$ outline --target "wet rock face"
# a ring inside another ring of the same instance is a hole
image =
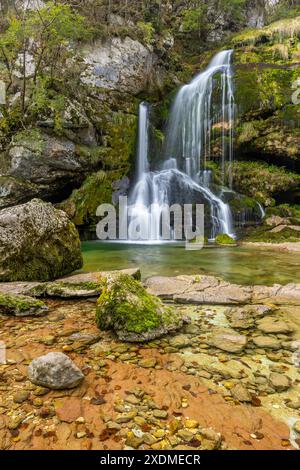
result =
[[[184,320],[173,308],[166,306],[156,297],[148,293],[141,284],[127,275],[123,274],[102,280],[102,292],[98,300],[97,306],[96,321],[99,328],[103,330],[107,330],[112,329],[117,335],[119,339],[131,342],[140,342],[149,341],[181,328],[184,322]]]
[[[82,382],[84,378],[84,376],[80,370],[65,354],[56,352],[51,352],[32,361],[28,368],[28,377],[34,384],[56,390],[74,388]]]
[[[70,221],[65,213],[54,208],[51,204],[36,199],[26,204],[0,210],[0,281],[35,280],[51,280],[69,273],[82,267],[81,247],[78,233],[74,225]]]
[[[81,156],[77,154],[75,144],[71,141],[65,138],[50,136],[43,132],[34,130],[21,133],[16,135],[10,145],[3,159],[0,155],[0,172],[2,175],[0,179],[0,206],[4,207],[26,201],[33,197],[39,196],[44,198],[55,199],[60,195],[78,185],[84,178],[88,171],[92,171],[98,167],[97,161],[92,162],[88,156]]]
[[[37,185],[17,179],[12,177],[0,176],[0,209],[16,205],[20,203],[23,203],[39,195],[40,189]]]

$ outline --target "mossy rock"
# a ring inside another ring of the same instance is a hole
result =
[[[296,218],[300,218],[300,206],[296,205],[292,206],[288,204],[283,204],[276,206],[267,208],[266,211],[266,216],[269,217],[273,216],[277,216],[285,218],[287,217]]]
[[[250,232],[248,236],[245,239],[245,241],[253,242],[270,243],[282,243],[291,242],[296,243],[294,242],[300,243],[300,231],[293,228],[293,226],[282,226],[278,232],[273,227],[273,229],[269,226],[264,225],[257,228]]]
[[[0,281],[49,281],[63,276],[81,268],[83,263],[80,240],[76,228],[64,212],[56,209],[49,203],[34,199],[28,203],[10,208],[0,210]]]
[[[172,307],[166,306],[155,296],[148,293],[141,283],[124,274],[108,277],[101,280],[102,292],[97,302],[96,321],[99,328],[103,330],[113,330],[120,340],[131,342],[146,342],[162,336],[166,334],[177,330],[182,327],[184,320]]]
[[[75,283],[71,282],[57,281],[58,282],[48,283],[45,294],[50,297],[67,298],[82,298],[93,297],[98,296],[101,292],[101,288],[98,282],[81,282]]]
[[[266,207],[273,206],[275,203],[275,198],[288,191],[295,191],[299,186],[300,178],[298,174],[279,167],[261,162],[248,162],[236,161],[230,166],[233,182],[233,189],[239,193],[253,199],[247,201],[251,206],[254,199],[260,203]],[[227,167],[227,175],[229,172],[229,167]]]
[[[41,301],[35,299],[31,297],[27,296],[8,294],[0,294],[0,314],[9,315],[18,317],[29,316],[39,316],[44,314],[48,311],[48,307]]]
[[[236,242],[233,238],[226,234],[220,234],[216,236],[215,241],[218,245],[223,245],[236,246]]]

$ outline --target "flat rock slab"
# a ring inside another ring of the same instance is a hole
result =
[[[173,300],[178,303],[205,304],[241,305],[251,303],[258,304],[271,303],[274,305],[300,305],[300,284],[289,284],[284,286],[278,285],[270,286],[245,286],[228,283],[213,276],[192,276],[162,277],[150,277],[145,282],[145,286],[149,292],[163,299],[169,300]]]
[[[123,270],[108,272],[103,272],[81,273],[58,279],[52,282],[10,282],[0,283],[0,293],[5,294],[28,295],[39,297],[45,296],[67,298],[75,298],[98,297],[100,293],[100,287],[97,285],[100,278],[103,277],[119,274],[127,274],[136,279],[140,279],[141,276],[139,268],[132,268]]]

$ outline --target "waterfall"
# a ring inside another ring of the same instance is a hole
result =
[[[170,157],[175,158],[180,169],[186,173],[187,168],[191,170],[193,179],[199,178],[202,171],[206,169],[206,163],[211,155],[211,139],[214,127],[221,128],[221,149],[222,153],[221,164],[223,183],[225,185],[225,164],[233,159],[234,100],[231,62],[232,50],[219,52],[213,59],[206,70],[195,77],[190,84],[184,86],[179,90],[172,108],[169,120],[164,148],[164,153],[166,160]],[[220,74],[221,93],[220,102],[213,114],[212,98],[215,84],[214,82],[216,74]]]
[[[149,111],[148,107],[146,103],[142,102],[139,107],[139,124],[138,137],[137,160],[137,180],[141,179],[144,173],[146,173],[149,169],[148,158],[149,136],[149,117],[148,115]]]
[[[226,163],[231,163],[233,157],[234,102],[231,61],[232,51],[222,51],[215,56],[206,70],[194,78],[191,83],[182,87],[179,91],[172,107],[168,124],[161,166],[157,171],[151,171],[148,159],[149,135],[149,109],[146,103],[140,103],[139,114],[139,127],[137,157],[136,183],[130,195],[130,210],[129,239],[135,240],[137,226],[141,228],[140,239],[157,240],[161,238],[160,227],[162,212],[165,204],[170,206],[175,203],[188,204],[199,202],[209,205],[210,209],[210,238],[214,239],[220,232],[234,236],[232,216],[229,205],[223,202],[211,189],[211,173],[206,166],[211,156],[211,141],[214,127],[221,128],[221,160],[220,164],[222,177],[224,185]],[[220,74],[220,99],[217,105],[213,103],[213,93],[216,88],[216,74]],[[229,179],[231,185],[230,164],[228,167]]]

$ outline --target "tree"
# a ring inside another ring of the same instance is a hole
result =
[[[9,90],[16,76],[20,78],[22,83],[21,92],[21,104],[22,116],[26,110],[25,104],[27,87],[31,88],[31,97],[33,96],[39,80],[44,83],[53,84],[56,80],[61,81],[64,71],[68,66],[68,62],[77,55],[76,44],[91,37],[92,31],[87,27],[84,17],[80,15],[69,5],[52,1],[47,3],[44,7],[31,10],[24,8],[19,10],[15,9],[10,13],[6,30],[0,37],[0,61],[4,63],[7,74],[7,89]],[[34,75],[27,76],[27,60],[29,56],[34,64]]]

